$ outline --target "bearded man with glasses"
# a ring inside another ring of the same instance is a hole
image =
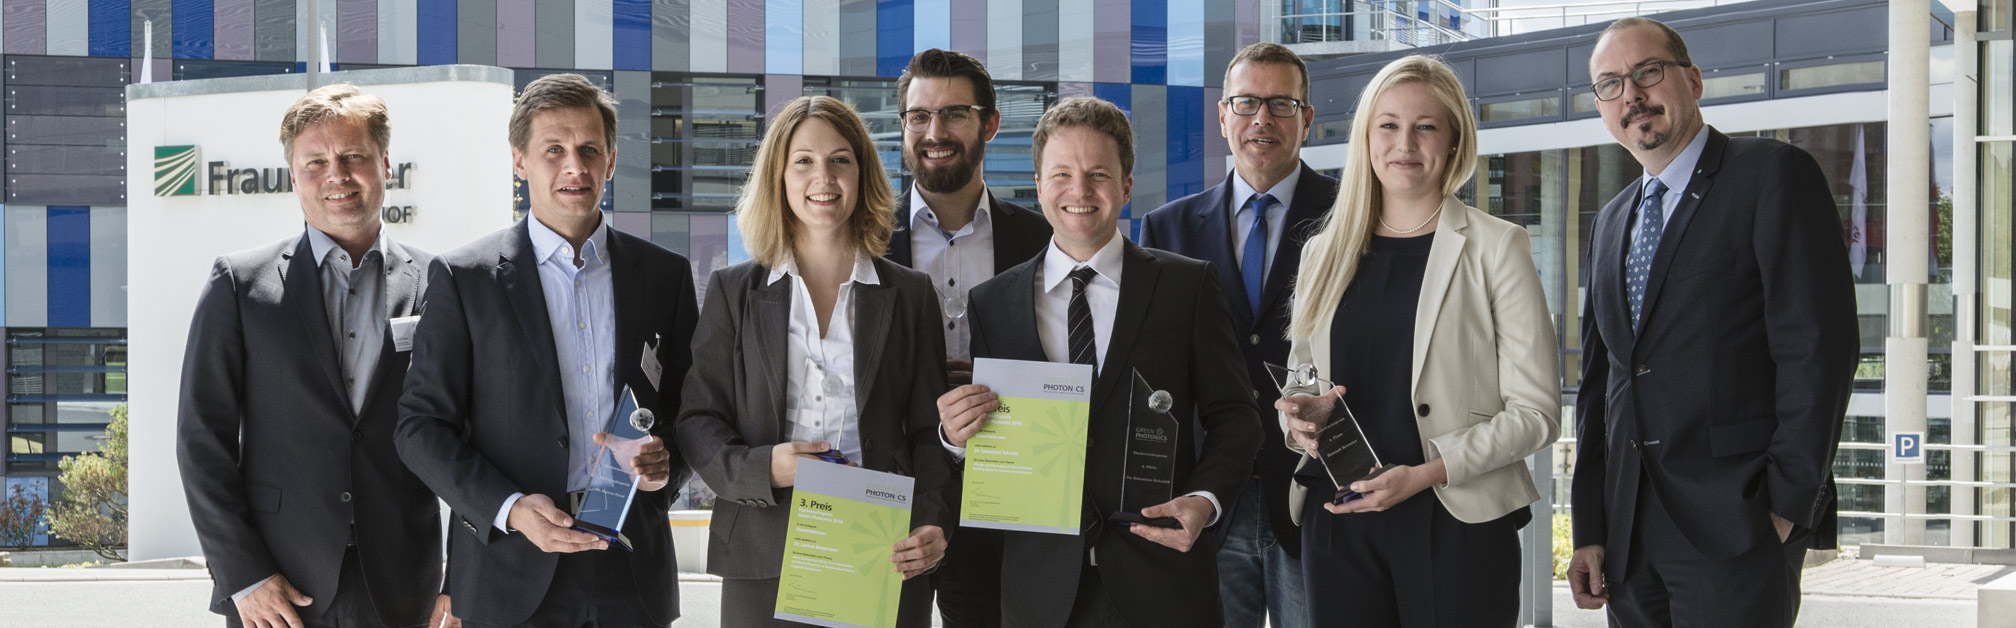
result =
[[[982,62],[963,53],[932,48],[916,55],[896,83],[903,129],[903,163],[914,179],[913,186],[898,197],[895,208],[897,231],[892,235],[886,259],[928,274],[941,300],[948,385],[955,387],[971,383],[971,332],[966,314],[968,291],[998,273],[1039,255],[1053,232],[1044,217],[989,194],[982,170],[986,144],[999,132],[1000,115],[991,78]],[[950,628],[999,627],[1000,533],[985,529],[962,529],[932,579],[944,625]]]
[[[1831,472],[1860,346],[1853,286],[1841,223],[1828,183],[1813,157],[1794,146],[1768,138],[1732,138],[1704,124],[1699,104],[1704,84],[1678,33],[1658,21],[1636,17],[1619,20],[1601,34],[1590,58],[1592,86],[1604,124],[1645,169],[1645,174],[1604,207],[1594,223],[1588,263],[1591,275],[1582,323],[1582,386],[1576,400],[1577,444],[1572,493],[1574,552],[1567,576],[1578,606],[1594,609],[1608,604],[1611,626],[1792,626],[1797,616],[1803,557],[1836,505]]]

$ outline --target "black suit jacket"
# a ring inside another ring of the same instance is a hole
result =
[[[1040,214],[1000,199],[990,193],[989,215],[994,231],[994,273],[999,273],[1040,253],[1048,243],[1053,229]],[[912,232],[909,228],[912,218],[910,203],[911,195],[907,190],[896,199],[896,230],[890,240],[888,251],[884,257],[906,267],[914,267]]]
[[[1202,452],[1175,460],[1175,495],[1208,490],[1224,504],[1233,503],[1249,477],[1262,432],[1232,330],[1231,316],[1211,264],[1124,242],[1122,281],[1111,338],[1092,392],[1084,493],[1086,514],[1100,520],[1118,510],[1132,372],[1138,370],[1150,384],[1173,395],[1172,415],[1200,417],[1198,422],[1179,425],[1179,452]],[[1004,531],[1002,586],[1004,625],[1020,627],[1062,627],[1068,618],[1089,547],[1095,549],[1104,587],[1121,613],[1136,626],[1219,626],[1223,624],[1214,546],[1207,534],[1189,552],[1178,552],[1107,524],[1088,530],[1087,537]],[[973,356],[1049,362],[1041,346],[1034,307],[1036,283],[1043,259],[1040,254],[972,290]]]
[[[184,360],[177,433],[178,460],[191,515],[214,580],[211,611],[236,616],[231,595],[277,573],[316,602],[304,613],[316,617],[335,599],[345,547],[353,526],[369,592],[382,620],[391,625],[424,621],[442,587],[439,510],[434,494],[399,461],[392,439],[409,354],[396,351],[388,325],[362,413],[353,411],[329,328],[319,272],[305,230],[302,235],[218,258],[196,308]],[[434,258],[426,251],[388,240],[384,255],[386,316],[419,315],[425,283],[419,270]]]
[[[710,279],[703,321],[695,335],[694,353],[713,367],[692,370],[684,382],[685,403],[675,424],[682,453],[718,496],[710,528],[708,572],[727,578],[777,578],[780,573],[792,489],[771,487],[770,458],[773,445],[788,440],[790,427],[786,409],[791,281],[767,282],[770,270],[752,260],[716,271]],[[944,391],[943,342],[937,298],[927,276],[880,258],[874,261],[879,283],[855,286],[853,344],[857,407],[864,468],[915,478],[911,526],[938,525],[949,535],[956,529],[956,487],[950,462],[938,441],[935,399]]]
[[[1283,215],[1284,226],[1270,270],[1262,286],[1260,311],[1256,313],[1242,297],[1247,293],[1234,248],[1244,244],[1230,210],[1236,172],[1229,173],[1221,183],[1197,194],[1177,199],[1149,213],[1143,220],[1139,244],[1211,262],[1225,295],[1234,295],[1229,306],[1259,416],[1273,417],[1273,404],[1280,394],[1263,364],[1287,365],[1290,343],[1287,337],[1292,292],[1304,242],[1317,230],[1320,220],[1329,213],[1337,194],[1338,182],[1303,164],[1292,202]],[[1275,538],[1290,556],[1300,556],[1300,530],[1291,519],[1287,500],[1291,478],[1299,456],[1289,451],[1277,421],[1262,420],[1263,439],[1254,468],[1264,487],[1263,502]]]
[[[542,552],[521,534],[506,534],[492,525],[502,504],[515,492],[546,495],[566,509],[569,433],[555,347],[528,227],[524,221],[440,256],[430,268],[428,310],[417,331],[397,437],[399,455],[452,507],[450,586],[458,617],[494,624],[523,623],[547,594],[559,556]],[[672,456],[673,477],[666,490],[638,493],[622,531],[634,545],[630,561],[640,604],[656,622],[669,623],[679,615],[675,560],[666,513],[686,475],[669,420],[679,407],[679,386],[691,364],[689,344],[697,316],[690,267],[685,258],[611,227],[607,234],[614,292],[616,391],[628,385],[642,406],[661,418],[650,432],[664,440]],[[655,341],[662,388],[654,388],[640,366],[645,345]]]
[[[1853,287],[1840,219],[1822,172],[1809,154],[1784,142],[1760,138],[1730,138],[1712,129],[1693,176],[1667,224],[1650,270],[1638,331],[1633,330],[1622,274],[1641,184],[1632,184],[1597,216],[1590,251],[1590,286],[1583,322],[1583,380],[1576,403],[1578,444],[1572,494],[1575,546],[1605,545],[1605,574],[1615,582],[1621,580],[1632,542],[1639,487],[1650,486],[1691,544],[1709,557],[1728,558],[1779,541],[1766,513],[1775,513],[1810,531],[1833,507],[1832,466],[1860,344]]]

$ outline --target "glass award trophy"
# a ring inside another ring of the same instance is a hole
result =
[[[609,436],[592,459],[588,486],[585,490],[578,511],[574,515],[574,529],[593,534],[627,550],[633,549],[631,542],[620,532],[637,490],[637,478],[629,472],[629,464],[655,424],[655,417],[649,409],[639,407],[631,389],[626,386],[619,394],[617,412],[613,414],[604,430]]]
[[[1362,498],[1362,494],[1348,489],[1351,483],[1376,478],[1390,468],[1382,464],[1348,406],[1341,397],[1336,399],[1328,420],[1318,432],[1316,458],[1338,490],[1329,503],[1340,504]],[[1305,364],[1293,369],[1266,362],[1266,368],[1284,397],[1290,394],[1289,389],[1307,389],[1319,385],[1326,391],[1335,384],[1319,377],[1314,365]]]
[[[1179,428],[1178,420],[1170,414],[1174,398],[1166,391],[1153,389],[1137,370],[1133,370],[1121,492],[1121,510],[1108,517],[1119,526],[1144,525],[1175,529],[1181,529],[1181,523],[1174,517],[1144,517],[1140,513],[1143,509],[1172,501]]]

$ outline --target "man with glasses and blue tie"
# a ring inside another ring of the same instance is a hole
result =
[[[903,130],[902,160],[915,183],[896,200],[896,231],[891,238],[886,259],[928,274],[941,298],[949,386],[971,384],[971,328],[966,314],[968,292],[980,283],[1039,254],[1051,236],[1051,228],[1041,215],[995,197],[987,189],[983,169],[985,146],[999,131],[1000,115],[991,78],[984,64],[968,54],[934,48],[917,54],[896,83]],[[962,529],[932,579],[944,625],[948,628],[991,628],[1000,625],[999,593],[1000,537],[994,530]]]
[[[1589,293],[1583,310],[1582,383],[1576,403],[1578,448],[1572,491],[1575,552],[1567,575],[1578,606],[1595,609],[1608,603],[1611,626],[1792,626],[1797,616],[1804,551],[1835,504],[1831,470],[1860,347],[1852,280],[1839,214],[1820,167],[1808,153],[1772,138],[1730,137],[1704,124],[1698,102],[1704,86],[1679,34],[1658,21],[1635,17],[1617,21],[1601,34],[1589,60],[1593,88],[1604,124],[1647,172],[1603,208],[1591,229]]]
[[[1261,42],[1246,47],[1227,66],[1219,109],[1221,133],[1229,143],[1236,167],[1222,182],[1200,193],[1173,201],[1146,215],[1140,234],[1140,246],[1162,249],[1214,263],[1217,278],[1232,302],[1230,307],[1259,411],[1267,417],[1278,394],[1262,364],[1285,364],[1291,344],[1286,337],[1293,280],[1299,266],[1302,244],[1331,210],[1339,184],[1300,161],[1299,152],[1310,128],[1314,109],[1309,104],[1306,64],[1284,45]],[[1287,501],[1291,475],[1298,457],[1287,450],[1277,421],[1262,420],[1265,432],[1252,475],[1239,499],[1226,505],[1225,522],[1213,528],[1220,542],[1217,558],[1227,628],[1299,628],[1307,624],[1300,558],[1300,532],[1291,519]]]

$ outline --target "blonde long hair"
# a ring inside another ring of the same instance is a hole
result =
[[[767,268],[775,268],[794,244],[799,221],[789,208],[783,179],[792,136],[805,121],[816,118],[827,122],[842,136],[854,153],[861,179],[858,185],[858,202],[848,220],[850,238],[873,258],[885,255],[895,225],[894,196],[874,144],[862,118],[845,102],[826,96],[803,96],[790,101],[774,116],[758,148],[750,174],[739,195],[734,210],[746,249],[754,260]]]
[[[1455,153],[1443,175],[1442,190],[1445,197],[1455,194],[1471,177],[1476,164],[1476,124],[1461,83],[1449,67],[1434,57],[1411,54],[1386,65],[1361,93],[1352,122],[1339,191],[1331,212],[1321,220],[1319,231],[1305,244],[1296,285],[1289,334],[1294,339],[1310,339],[1328,324],[1355,274],[1359,260],[1366,254],[1379,212],[1383,191],[1373,169],[1369,138],[1375,101],[1389,90],[1405,83],[1420,83],[1429,87],[1448,111],[1455,136]]]

